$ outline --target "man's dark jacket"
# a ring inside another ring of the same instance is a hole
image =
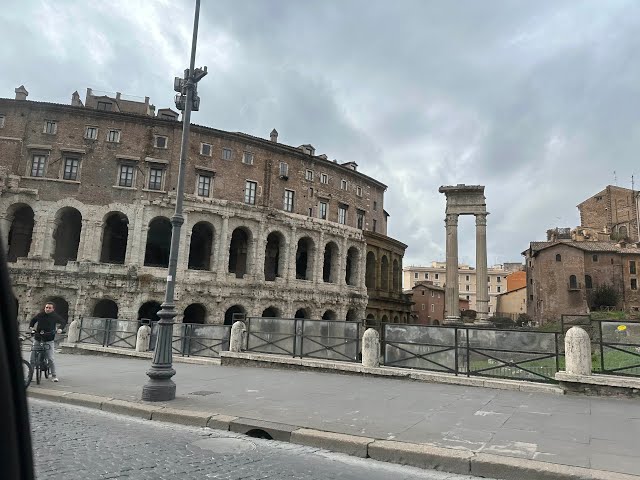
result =
[[[29,327],[36,329],[35,340],[54,341],[56,330],[56,324],[60,325],[59,329],[64,329],[67,322],[55,312],[47,313],[43,311],[34,316],[30,322]],[[45,332],[45,335],[40,335],[41,330]]]

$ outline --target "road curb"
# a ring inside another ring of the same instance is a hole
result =
[[[73,392],[34,387],[27,390],[28,397],[61,403],[78,405],[124,415],[156,421],[245,433],[253,429],[280,432],[272,438],[282,441],[324,449],[353,456],[451,473],[489,477],[501,480],[640,480],[640,476],[557,464],[533,460],[440,447],[431,445],[392,441],[318,430],[253,419],[243,418],[210,412],[200,412],[153,405]]]

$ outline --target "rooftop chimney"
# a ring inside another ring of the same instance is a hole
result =
[[[271,143],[272,142],[277,143],[278,137],[278,133],[276,129],[275,128],[271,131],[270,136]]]
[[[20,86],[14,90],[16,95],[15,96],[15,100],[26,100],[27,96],[28,96],[28,92],[24,86],[25,85]]]

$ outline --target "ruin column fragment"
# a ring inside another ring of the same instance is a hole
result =
[[[446,275],[445,298],[445,307],[447,314],[443,324],[455,324],[460,323],[459,304],[458,267],[458,240],[457,236],[458,218],[458,214],[447,214],[445,222],[446,228]]]
[[[487,257],[486,224],[487,226],[487,214],[475,214],[476,224],[476,268],[477,272],[476,279],[476,307],[477,315],[475,323],[481,325],[491,324],[488,321],[488,305],[489,301],[488,286]]]

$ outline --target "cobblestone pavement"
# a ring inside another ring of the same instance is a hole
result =
[[[96,479],[238,479],[274,479],[409,480],[470,480],[477,477],[462,476],[383,463],[368,459],[360,459],[313,448],[266,440],[251,438],[233,433],[145,421],[94,410],[30,399],[32,438],[36,460],[37,479],[91,480]]]

